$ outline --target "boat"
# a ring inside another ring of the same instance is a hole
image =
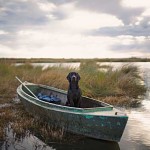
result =
[[[82,103],[80,108],[74,107],[70,107],[65,105],[67,100],[67,91],[62,90],[60,89],[45,85],[37,84],[27,82],[23,82],[19,81],[21,82],[17,89],[17,93],[19,98],[25,107],[28,112],[37,117],[41,118],[50,124],[54,124],[68,132],[83,136],[102,140],[119,142],[124,131],[125,127],[127,123],[128,117],[125,113],[113,107],[113,106],[98,100],[94,99],[84,96],[82,96]],[[43,99],[39,97],[39,93],[45,95],[51,97],[48,99]],[[50,99],[53,97],[53,100]]]

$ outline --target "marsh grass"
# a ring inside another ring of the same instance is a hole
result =
[[[113,96],[117,97],[128,97],[127,100],[129,104],[131,99],[133,98],[138,99],[138,97],[144,95],[145,91],[146,93],[146,88],[141,83],[142,78],[140,75],[138,67],[133,65],[134,64],[128,64],[114,70],[112,67],[108,67],[107,71],[103,71],[103,66],[98,66],[96,62],[92,61],[90,62],[87,63],[89,64],[81,64],[81,68],[85,68],[84,69],[80,69],[80,75],[84,77],[81,81],[81,86],[83,91],[85,95],[96,98],[103,97]],[[119,101],[120,98],[117,100]]]
[[[4,139],[5,137],[5,129],[4,131],[5,128],[9,123],[11,121],[14,119],[14,115],[12,113],[13,108],[11,105],[8,109],[8,107],[0,108],[0,141]]]
[[[25,110],[22,104],[19,104],[18,109],[14,112],[16,113],[15,122],[14,120],[11,124],[11,126],[16,137],[16,138],[25,137],[27,133],[32,133],[41,135],[46,138],[44,139],[46,140],[48,138],[59,140],[62,138],[63,134],[63,130],[59,129],[60,130],[56,130],[56,126],[54,129],[54,127],[49,125],[41,119],[34,117],[25,111]]]
[[[35,67],[28,63],[18,66],[13,65],[9,63],[0,63],[0,105],[7,103],[11,103],[11,106],[9,107],[0,108],[0,140],[4,139],[6,134],[5,129],[9,124],[13,130],[15,137],[23,137],[30,131],[34,132],[38,131],[41,136],[48,140],[49,137],[59,140],[62,140],[64,136],[64,129],[57,129],[57,127],[51,127],[35,118],[26,112],[21,104],[17,104],[13,102],[13,98],[16,97],[16,87],[20,84],[15,78],[16,75],[23,81],[25,81],[53,86],[62,89],[67,90],[68,86],[68,81],[65,79],[69,72],[76,71],[80,74],[81,78],[80,82],[79,82],[83,95],[99,99],[114,105],[119,105],[123,106],[126,105],[130,105],[133,101],[139,100],[139,96],[143,96],[147,89],[141,83],[142,78],[141,77],[139,71],[137,67],[133,65],[126,65],[119,68],[115,70],[111,67],[108,66],[98,65],[96,61],[88,61],[86,62],[82,62],[79,69],[71,68],[64,68],[60,66],[58,67],[50,67],[43,70],[43,68],[39,66]]]
[[[29,135],[33,133],[33,134],[37,134],[43,137],[44,137],[45,141],[48,141],[49,137],[52,141],[53,140],[61,141],[64,135],[64,131],[63,128],[59,128],[55,126],[49,124],[45,122],[41,119],[34,117],[27,112],[26,111],[21,103],[15,105],[5,108],[7,107],[0,109],[0,114],[1,118],[0,125],[0,141],[4,140],[7,133],[5,133],[11,131],[15,140],[20,140]]]

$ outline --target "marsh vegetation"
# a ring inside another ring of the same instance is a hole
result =
[[[88,58],[90,59],[86,58],[84,59],[79,58],[73,59],[75,58],[67,58],[69,59],[63,58],[0,58],[0,62],[4,62],[17,63],[58,63],[58,62],[62,63],[77,62],[84,62],[82,61],[86,62],[95,60],[93,61],[98,62],[150,62],[150,59],[148,58],[144,58],[132,57],[130,58],[96,58],[92,59]]]
[[[50,128],[49,126],[33,117],[25,111],[21,103],[17,103],[13,100],[16,96],[16,89],[19,84],[15,77],[18,76],[22,81],[26,81],[30,82],[43,84],[48,85],[62,89],[67,90],[68,86],[68,83],[66,79],[67,74],[72,71],[76,71],[81,75],[80,87],[82,91],[83,95],[101,100],[109,103],[114,105],[123,106],[127,106],[134,105],[139,102],[146,91],[144,84],[142,84],[142,78],[140,75],[138,67],[131,65],[124,65],[119,68],[115,69],[111,66],[103,65],[99,64],[95,61],[89,60],[91,61],[82,61],[80,67],[81,68],[65,68],[60,66],[58,67],[49,67],[43,70],[42,66],[32,66],[29,62],[19,66],[15,66],[14,64],[8,63],[5,61],[0,63],[0,109],[0,140],[5,139],[6,129],[8,125],[12,128],[15,136],[24,136],[27,132],[32,131],[32,132],[39,131],[39,134],[45,137],[52,137],[61,140],[64,135],[63,130],[55,130],[54,127]]]

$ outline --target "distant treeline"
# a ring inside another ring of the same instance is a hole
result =
[[[0,64],[1,62],[5,63],[3,62],[10,63],[48,63],[63,62],[81,62],[90,61],[105,62],[150,62],[150,58],[142,58],[133,57],[129,58],[93,58],[89,59],[73,58],[65,59],[67,58],[0,58]]]

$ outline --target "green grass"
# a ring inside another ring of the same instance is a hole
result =
[[[97,65],[97,63],[93,61],[90,62],[81,64],[81,68],[79,72],[84,78],[81,81],[81,87],[85,95],[96,98],[102,97],[115,96],[124,96],[137,99],[140,96],[144,95],[145,91],[146,93],[146,88],[143,86],[145,85],[141,85],[141,81],[142,79],[140,75],[138,67],[135,66],[131,64],[125,65],[115,70],[111,67],[107,67],[107,69],[106,69],[106,65],[105,67]],[[107,70],[104,71],[103,69],[105,69]]]

